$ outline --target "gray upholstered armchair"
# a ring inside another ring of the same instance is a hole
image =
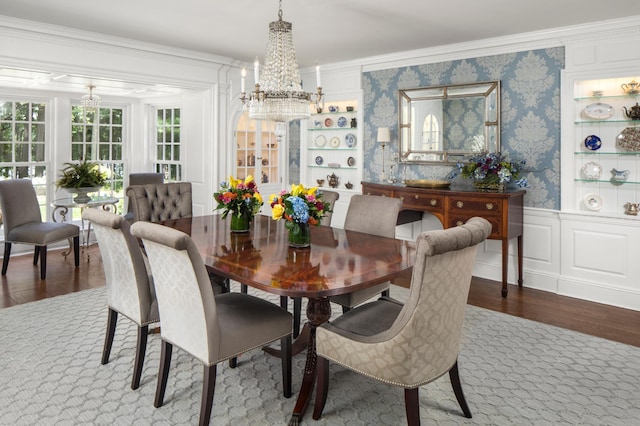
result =
[[[137,185],[158,184],[162,184],[164,181],[164,173],[150,173],[143,172],[141,173],[129,173],[129,186]],[[127,206],[127,212],[124,218],[131,222],[134,220],[133,205],[133,201],[129,198]]]
[[[162,344],[159,376],[154,405],[158,407],[162,406],[170,368],[172,349],[175,344],[204,364],[203,392],[200,416],[200,426],[209,424],[214,394],[217,364],[240,354],[263,346],[280,339],[282,352],[281,358],[282,364],[283,393],[286,398],[291,397],[291,345],[292,315],[285,310],[265,300],[241,293],[227,293],[214,295],[205,265],[197,248],[188,235],[175,229],[148,222],[135,222],[131,228],[132,234],[142,240],[151,265],[162,324],[161,329]]]
[[[130,234],[130,223],[122,216],[98,209],[84,209],[83,218],[91,223],[96,233],[104,267],[106,286],[108,310],[107,326],[101,364],[108,363],[116,329],[118,313],[133,321],[137,325],[138,331],[137,346],[134,364],[134,371],[131,386],[134,390],[139,387],[145,356],[148,334],[148,326],[159,321],[158,309],[152,278],[147,270],[143,253],[136,238]]]
[[[190,182],[178,182],[176,183],[170,183],[139,185],[132,185],[127,188],[126,193],[133,208],[134,220],[139,221],[155,222],[170,219],[175,219],[192,216],[192,188]]]
[[[6,274],[10,257],[12,243],[34,245],[34,266],[40,259],[40,276],[43,281],[46,277],[47,248],[49,244],[64,240],[73,239],[75,267],[79,267],[79,235],[80,231],[78,226],[65,223],[43,222],[35,190],[30,180],[24,179],[0,181],[0,205],[3,214],[4,232],[4,253],[2,271],[2,275]]]
[[[457,399],[466,417],[471,418],[471,413],[464,397],[459,377],[457,359],[464,315],[478,245],[491,234],[491,225],[486,219],[475,217],[462,226],[419,234],[417,241],[417,253],[412,275],[409,298],[405,305],[387,298],[359,306],[316,330],[316,344],[318,357],[316,402],[313,417],[319,420],[328,394],[329,360],[354,371],[389,384],[404,388],[408,425],[420,425],[418,387],[431,382],[448,372]]]

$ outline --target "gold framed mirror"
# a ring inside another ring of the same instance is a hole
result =
[[[437,164],[454,164],[468,156],[481,151],[496,152],[500,150],[500,80],[484,82],[425,87],[399,90],[399,159],[400,163]]]

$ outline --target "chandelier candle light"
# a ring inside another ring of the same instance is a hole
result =
[[[316,67],[317,92],[313,95],[302,90],[301,82],[292,35],[292,24],[282,20],[282,1],[280,0],[278,15],[279,20],[269,23],[269,36],[264,67],[261,73],[260,63],[257,57],[254,63],[254,75],[255,87],[248,97],[245,88],[246,69],[241,70],[241,98],[244,108],[252,119],[274,121],[281,130],[289,121],[301,119],[308,119],[310,115],[310,104],[313,97],[316,110],[322,110],[323,95],[322,91],[319,66]]]

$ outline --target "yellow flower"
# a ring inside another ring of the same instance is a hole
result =
[[[257,201],[261,204],[263,203],[263,199],[260,193],[256,192],[253,196],[255,197]]]
[[[271,204],[277,201],[279,197],[277,194],[271,194],[269,198],[269,203]]]
[[[284,213],[284,209],[285,210],[283,206],[279,204],[277,204],[273,206],[272,211],[272,218],[275,220],[280,220],[282,217]]]
[[[315,194],[318,188],[316,187],[312,187],[307,190],[306,195],[310,196]]]
[[[305,190],[303,185],[301,184],[297,184],[299,185],[292,184],[291,195],[294,196],[298,196],[304,194],[304,192]]]
[[[230,188],[235,189],[240,181],[239,180],[234,178],[231,176],[229,176],[229,186]]]
[[[249,175],[245,178],[244,183],[246,185],[247,185],[254,180],[253,176],[251,175]]]

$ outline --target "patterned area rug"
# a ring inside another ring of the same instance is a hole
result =
[[[159,353],[160,335],[150,335],[141,386],[136,392],[130,389],[135,342],[135,328],[130,321],[120,318],[109,365],[99,365],[107,315],[104,289],[94,289],[0,310],[0,425],[197,425],[201,397],[202,367],[183,351],[175,349],[164,406],[158,409],[153,407]],[[459,361],[461,379],[474,419],[464,419],[453,394],[447,375],[420,389],[421,416],[424,424],[461,425],[636,425],[640,416],[640,349],[475,307],[468,306]],[[286,425],[297,394],[289,400],[281,396],[280,361],[258,350],[242,355],[237,369],[230,369],[226,363],[219,365],[211,423],[218,425]],[[329,396],[322,419],[316,422],[311,419],[312,402],[304,419],[307,425],[405,425],[403,391],[350,372],[332,364]],[[299,354],[294,361],[293,389],[299,389],[305,356]],[[400,300],[406,297],[407,290],[393,287],[392,295]]]

